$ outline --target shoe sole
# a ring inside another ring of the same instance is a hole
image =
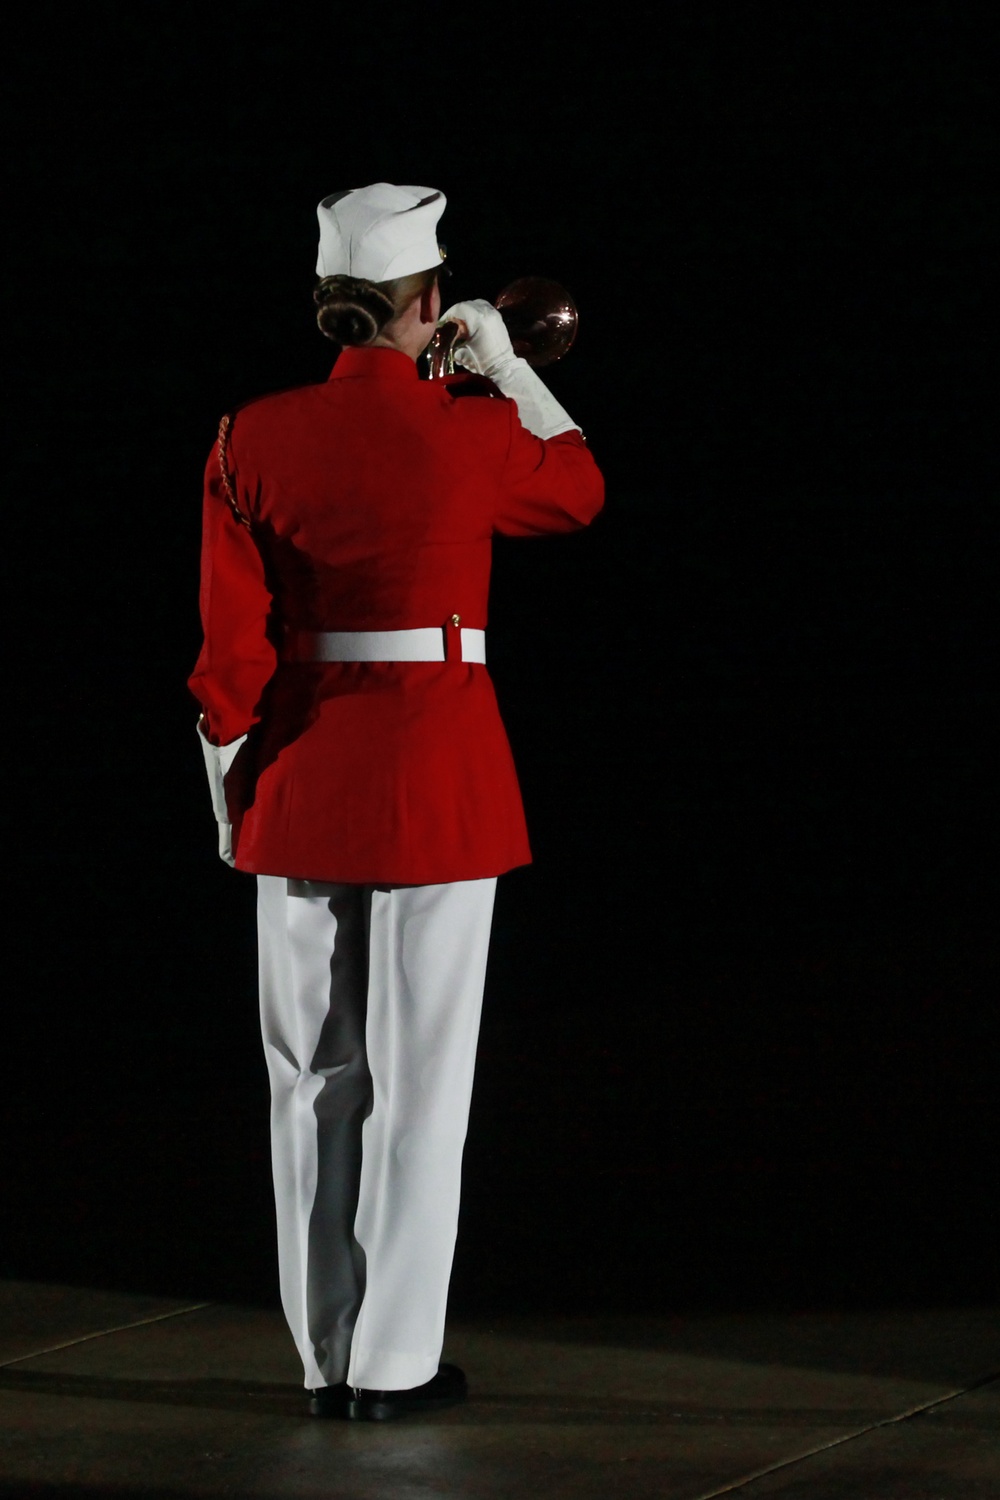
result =
[[[443,1409],[460,1404],[468,1398],[463,1394],[419,1400],[386,1402],[357,1400],[348,1401],[345,1415],[350,1421],[388,1421]]]

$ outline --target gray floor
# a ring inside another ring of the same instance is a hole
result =
[[[875,1314],[501,1321],[452,1327],[445,1354],[467,1368],[472,1394],[469,1405],[420,1420],[378,1425],[319,1422],[306,1417],[297,1367],[282,1321],[275,1312],[8,1282],[0,1287],[0,1497],[324,1496],[329,1500],[451,1500],[481,1496],[582,1500],[783,1496],[787,1500],[996,1500],[1000,1495],[1000,1311],[984,1309]]]

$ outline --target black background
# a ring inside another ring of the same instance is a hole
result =
[[[996,231],[988,183],[987,80],[973,7],[622,6],[584,20],[576,9],[427,5],[350,17],[343,7],[59,11],[36,6],[18,22],[8,120],[6,559],[8,574],[7,969],[3,1274],[196,1295],[275,1298],[264,1070],[256,1031],[253,884],[219,864],[185,681],[198,649],[197,571],[201,471],[221,412],[260,392],[326,377],[332,354],[311,321],[316,201],[331,190],[381,179],[441,186],[455,296],[493,295],[515,275],[554,275],[581,305],[579,344],[549,382],[586,432],[609,483],[607,510],[588,533],[496,548],[490,660],[522,777],[537,863],[501,881],[452,1304],[458,1308],[620,1309],[977,1301],[995,1293],[991,1233],[997,1054],[991,649],[994,495],[986,476],[984,274]]]

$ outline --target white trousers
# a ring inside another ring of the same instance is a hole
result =
[[[391,889],[260,876],[257,885],[262,1031],[272,1094],[271,1129],[281,1295],[284,1312],[302,1360],[306,1388],[343,1382],[371,1389],[406,1389],[426,1382],[438,1371],[458,1217],[462,1152],[466,1135],[496,879]]]

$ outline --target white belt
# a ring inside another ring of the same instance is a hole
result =
[[[467,663],[486,663],[485,630],[444,626],[381,631],[289,631],[282,653],[282,660],[296,662],[439,662],[455,658]]]

